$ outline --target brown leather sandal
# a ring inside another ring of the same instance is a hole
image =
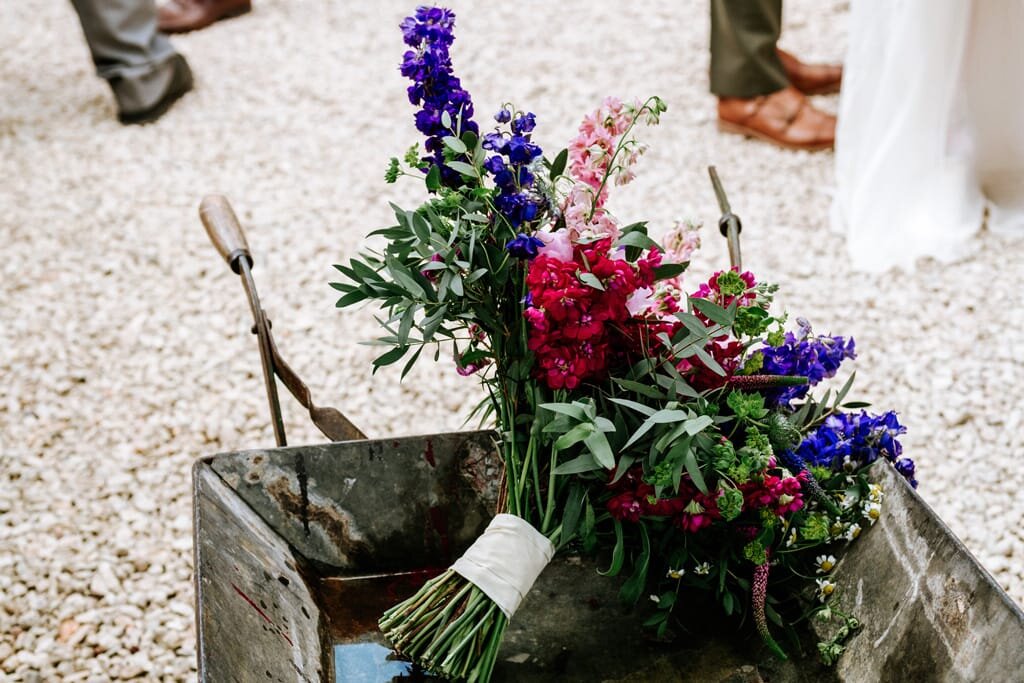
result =
[[[760,139],[788,149],[812,151],[830,149],[834,146],[836,117],[816,108],[793,85],[784,89],[771,94],[748,99],[740,98],[720,98],[718,105],[718,126],[721,131],[739,134]]]
[[[777,49],[777,53],[790,83],[805,95],[820,95],[836,93],[840,91],[842,79],[842,66],[829,64],[806,64],[793,55],[781,49]]]

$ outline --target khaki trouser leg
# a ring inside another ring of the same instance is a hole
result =
[[[133,112],[145,110],[157,103],[165,93],[174,74],[175,62],[183,59],[174,49],[167,37],[157,31],[155,0],[71,0],[79,17],[98,75],[110,83],[121,112]]]

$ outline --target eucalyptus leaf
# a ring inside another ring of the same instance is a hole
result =
[[[467,144],[460,139],[453,136],[447,136],[442,139],[443,144],[449,149],[458,154],[465,154],[468,150]]]
[[[368,295],[364,292],[360,290],[355,290],[341,297],[336,303],[336,307],[345,307],[362,301],[368,298]]]
[[[696,456],[693,449],[688,449],[682,458],[687,472],[693,482],[702,493],[708,494],[708,489],[700,469],[696,461]]]
[[[728,326],[732,325],[734,320],[734,316],[729,314],[727,310],[709,300],[701,298],[691,297],[690,302],[694,309],[698,310],[710,320],[721,325]]]
[[[379,356],[373,360],[374,371],[379,368],[392,364],[396,362],[403,357],[408,350],[409,346],[396,346],[396,347],[385,353]]]
[[[687,414],[684,410],[670,409],[663,409],[656,412],[647,419],[652,422],[659,424],[673,423],[681,421],[687,418]]]
[[[706,415],[702,415],[688,420],[684,423],[684,428],[687,434],[693,436],[704,430],[708,427],[713,425],[714,421],[712,417]]]
[[[582,441],[595,432],[595,427],[590,423],[581,423],[558,438],[552,447],[557,451],[564,450]]]
[[[654,279],[659,281],[676,277],[684,272],[688,266],[684,264],[668,263],[664,263],[653,270]]]
[[[556,413],[568,416],[578,421],[586,420],[586,415],[582,407],[574,403],[545,403],[539,405],[540,408]]]
[[[616,519],[614,523],[616,542],[613,550],[611,563],[607,571],[598,570],[598,573],[604,576],[617,576],[620,572],[624,562],[624,536],[621,521]]]
[[[568,153],[568,149],[562,149],[556,156],[551,165],[549,178],[553,180],[557,178],[563,174],[567,163]]]
[[[405,377],[411,370],[415,364],[419,357],[425,347],[421,345],[405,364],[401,373],[400,380],[405,378]]]
[[[446,161],[445,165],[449,168],[463,175],[471,177],[478,177],[479,175],[477,167],[465,162],[457,161]]]
[[[441,172],[439,167],[435,163],[430,169],[426,175],[424,181],[429,192],[437,192],[441,187]]]
[[[656,387],[638,382],[622,379],[614,378],[613,381],[621,387],[628,390],[646,397],[656,399],[665,399],[664,392],[659,391]]]
[[[657,411],[643,404],[626,399],[615,398],[611,398],[610,401],[641,413],[648,416],[652,415]]]
[[[573,459],[557,466],[554,470],[555,475],[566,475],[583,473],[602,469],[602,467],[595,459],[592,454],[588,452]]]
[[[584,439],[584,443],[597,461],[605,469],[610,470],[616,467],[615,457],[603,432],[599,431],[595,431]]]
[[[562,519],[560,543],[562,545],[570,541],[575,533],[581,512],[586,490],[582,484],[578,481],[573,481],[570,486],[569,492],[567,496]]]
[[[642,546],[641,552],[634,564],[634,571],[628,580],[622,584],[619,594],[620,600],[627,604],[635,604],[644,592],[646,584],[651,555],[651,545],[645,525],[639,524],[639,529],[641,534]]]
[[[417,213],[413,213],[411,220],[411,225],[413,232],[418,240],[424,244],[429,244],[431,232],[429,222],[421,215]]]
[[[597,290],[604,291],[605,287],[597,276],[590,272],[580,272],[578,276],[580,281]]]
[[[646,234],[637,229],[622,236],[618,241],[618,246],[633,247],[644,249],[658,248],[658,244]]]

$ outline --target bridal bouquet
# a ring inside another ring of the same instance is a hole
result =
[[[375,369],[404,361],[403,378],[426,349],[452,356],[457,373],[478,376],[489,396],[475,412],[497,423],[505,465],[498,513],[484,534],[452,567],[381,617],[380,628],[397,650],[440,676],[469,681],[488,681],[509,619],[553,555],[565,546],[607,558],[609,576],[624,575],[620,596],[648,613],[645,626],[666,638],[683,589],[711,592],[728,615],[749,610],[762,637],[777,655],[785,656],[769,632],[768,622],[786,625],[769,593],[769,576],[812,578],[823,603],[832,592],[833,547],[854,539],[880,515],[883,493],[863,472],[876,459],[887,458],[913,483],[914,469],[895,438],[904,431],[893,412],[873,416],[845,398],[854,380],[816,400],[809,391],[854,356],[854,340],[815,334],[804,320],[787,333],[785,316],[770,312],[775,287],[733,269],[717,273],[686,296],[682,276],[700,242],[698,226],[680,223],[656,244],[643,221],[624,225],[607,208],[611,188],[628,185],[644,149],[637,130],[657,124],[666,107],[658,97],[634,101],[606,100],[583,120],[567,148],[547,159],[534,137],[536,116],[505,103],[484,129],[450,62],[454,15],[447,9],[421,7],[400,25],[408,49],[400,65],[425,143],[390,161],[387,182],[406,176],[424,182],[429,198],[413,211],[394,206],[396,225],[370,233],[380,246],[341,266],[339,307],[375,300],[386,313]],[[820,646],[825,659],[836,657],[857,620],[827,608],[824,615],[845,620],[836,639]]]

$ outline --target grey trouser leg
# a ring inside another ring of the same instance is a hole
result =
[[[787,87],[789,83],[776,52],[776,45],[781,31],[782,0],[711,0],[711,55],[710,86],[711,92],[719,96],[748,98],[771,93]]]
[[[98,75],[110,82],[121,112],[133,112],[147,109],[155,104],[167,90],[174,72],[174,62],[181,59],[165,35],[158,33],[156,22],[156,6],[154,0],[71,0],[79,17]]]

